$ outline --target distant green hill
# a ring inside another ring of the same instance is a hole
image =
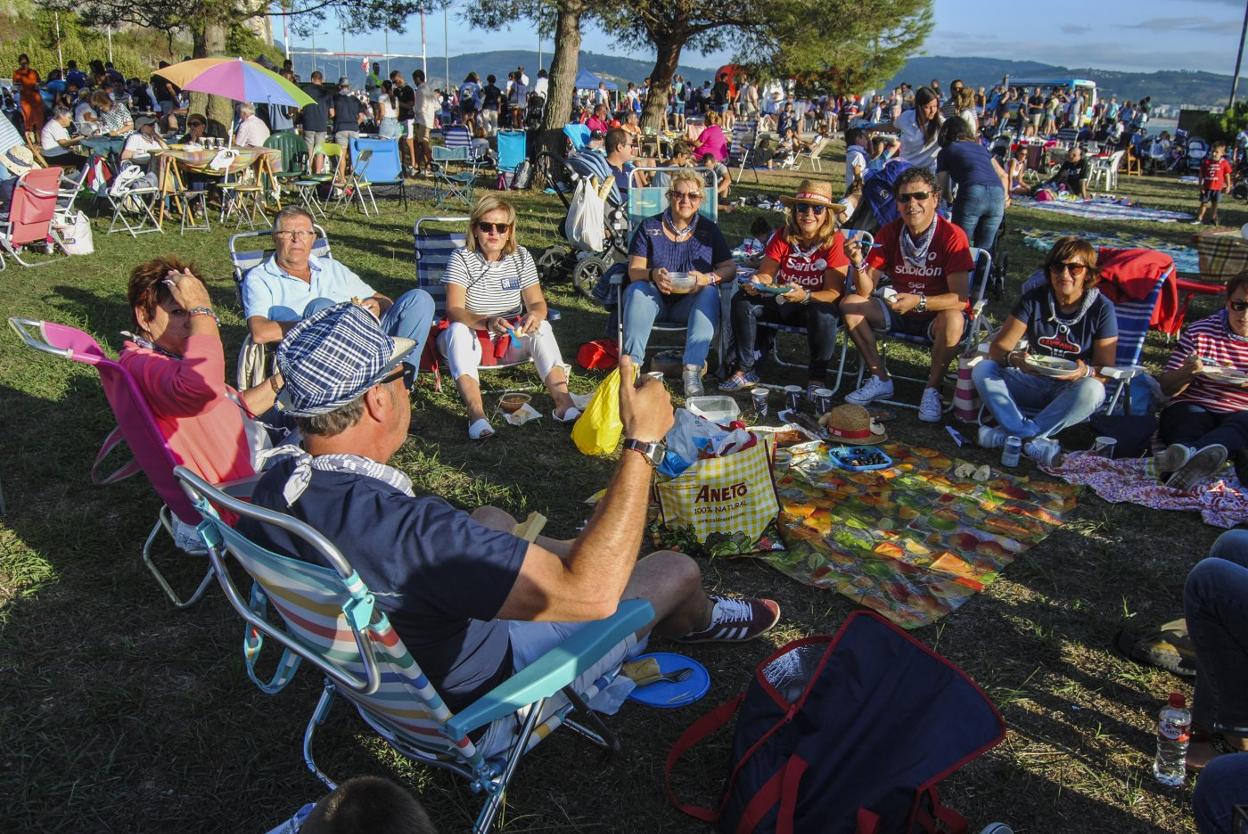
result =
[[[539,67],[537,52],[529,50],[507,50],[464,54],[450,57],[450,78],[455,85],[460,84],[470,71],[475,71],[483,80],[492,73],[501,81],[518,66],[523,66],[532,83]],[[578,68],[589,70],[609,80],[620,82],[641,82],[653,68],[654,62],[582,51]],[[336,79],[343,73],[344,61],[327,58],[320,59],[307,55],[295,55],[295,71],[302,78],[307,78],[313,68],[320,68],[327,79]],[[446,73],[444,56],[428,55],[427,59],[428,75],[435,85],[441,86]],[[681,75],[698,83],[711,79],[714,69],[701,68],[682,65],[677,68]],[[359,58],[345,61],[345,73],[356,87],[363,86],[365,75]],[[389,70],[400,69],[409,80],[411,71],[420,67],[420,59],[396,59],[389,62]],[[544,51],[540,67],[549,70],[551,53]]]
[[[959,77],[968,85],[989,87],[1000,82],[1005,74],[1015,79],[1043,77],[1077,77],[1095,81],[1101,95],[1115,95],[1121,100],[1136,100],[1150,95],[1154,103],[1173,106],[1192,105],[1199,107],[1225,106],[1231,86],[1231,76],[1203,72],[1176,70],[1162,70],[1149,73],[1138,73],[1082,68],[1074,69],[1034,62],[972,57],[967,58],[932,56],[911,58],[902,70],[886,86],[887,90],[903,81],[916,85],[925,84],[936,77],[947,90],[950,81]]]

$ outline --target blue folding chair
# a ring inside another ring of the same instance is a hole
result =
[[[349,155],[357,186],[366,191],[376,211],[375,188],[397,190],[402,210],[407,210],[407,195],[398,140],[366,137],[352,137],[349,143]]]
[[[572,151],[579,152],[587,148],[589,144],[592,132],[588,126],[580,123],[572,123],[564,125],[563,132],[569,142]]]
[[[527,147],[527,135],[525,131],[519,130],[501,130],[497,132],[498,169],[503,172],[514,173],[526,157]]]
[[[304,660],[325,675],[324,687],[303,734],[304,764],[332,791],[337,784],[317,766],[313,753],[314,731],[325,721],[336,694],[356,707],[362,719],[397,751],[418,762],[452,771],[467,780],[472,791],[486,793],[486,802],[472,827],[474,834],[488,832],[502,806],[509,783],[522,756],[563,723],[606,749],[619,750],[619,741],[586,704],[618,675],[618,668],[587,682],[588,672],[623,641],[655,618],[652,606],[644,600],[623,600],[612,618],[593,622],[456,714],[451,711],[404,644],[344,553],[315,529],[295,518],[231,498],[182,466],[173,472],[204,520],[198,527],[216,576],[229,601],[246,623],[245,640],[248,675],[267,692],[286,685]],[[286,531],[313,550],[320,565],[264,549],[219,519],[218,510]],[[284,650],[273,679],[262,681],[253,668],[266,636]],[[477,742],[491,724],[508,734],[498,753],[478,749]],[[229,556],[254,580],[249,600],[236,588],[226,561]],[[271,600],[283,624],[275,625],[266,615]],[[577,710],[587,723],[579,724],[568,716]]]

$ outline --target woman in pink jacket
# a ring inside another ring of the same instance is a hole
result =
[[[729,144],[721,125],[722,115],[710,110],[706,115],[707,124],[697,139],[699,143],[693,152],[694,158],[716,173],[718,180],[718,193],[721,200],[727,199],[731,180],[728,168],[725,164],[729,153]]]
[[[125,342],[119,361],[135,379],[176,459],[213,484],[253,475],[253,449],[264,446],[263,429],[253,417],[272,408],[282,382],[279,374],[240,394],[225,383],[225,357],[217,320],[207,291],[192,266],[174,257],[159,257],[135,267],[129,281],[128,298],[137,332]]]

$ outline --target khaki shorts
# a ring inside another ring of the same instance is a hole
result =
[[[417,144],[424,144],[428,142],[429,138],[429,128],[425,125],[413,122],[414,128],[414,139]]]
[[[312,131],[304,130],[303,136],[309,157],[314,153],[316,148],[323,144],[327,141],[328,135],[327,131]]]

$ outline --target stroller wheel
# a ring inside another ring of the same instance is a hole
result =
[[[593,292],[599,280],[611,264],[601,256],[589,255],[580,260],[572,271],[571,278],[574,285],[586,298],[595,299]]]
[[[562,279],[566,272],[565,262],[569,254],[569,249],[565,246],[554,245],[546,248],[536,260],[536,267],[542,284],[549,284]]]

